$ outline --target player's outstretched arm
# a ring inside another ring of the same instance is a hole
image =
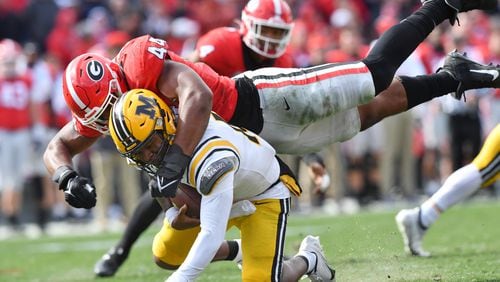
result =
[[[50,141],[44,153],[43,158],[46,167],[50,175],[53,175],[56,169],[62,166],[72,166],[72,158],[86,149],[96,142],[98,137],[91,138],[83,136],[76,132],[73,126],[73,122],[68,122]]]
[[[55,135],[49,143],[44,153],[44,162],[53,179],[59,186],[59,190],[63,191],[65,195],[65,200],[72,206],[78,208],[84,208],[89,209],[95,206],[96,202],[96,197],[95,188],[88,178],[80,176],[72,167],[72,157],[86,149],[96,141],[98,137],[89,138],[81,135],[74,130],[72,122],[69,122]]]

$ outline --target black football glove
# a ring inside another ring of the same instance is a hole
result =
[[[148,188],[150,192],[150,193],[153,198],[164,197],[161,193],[159,189],[158,178],[157,176],[151,178],[148,184]]]
[[[96,195],[95,188],[88,178],[81,176],[71,168],[66,166],[60,166],[55,172],[52,179],[59,184],[59,190],[63,190],[65,195],[65,199],[67,203],[76,208],[81,208],[90,209],[96,205]]]
[[[155,189],[161,196],[156,197],[175,197],[177,189],[183,175],[184,171],[188,165],[191,158],[183,153],[181,148],[177,144],[172,144],[165,155],[158,169],[156,179],[152,179],[157,182]],[[153,198],[155,196],[152,194]]]

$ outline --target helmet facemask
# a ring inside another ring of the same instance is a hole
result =
[[[242,12],[240,30],[244,44],[256,53],[265,57],[274,59],[283,55],[289,43],[291,36],[291,31],[293,27],[293,18],[291,10],[286,1],[282,0],[250,0],[245,6]]]
[[[103,134],[109,135],[109,124],[108,126],[109,118],[109,114],[113,106],[117,100],[123,93],[117,78],[113,78],[115,79],[110,80],[109,85],[108,94],[102,105],[93,108],[89,110],[86,114],[84,118],[78,118],[82,124],[88,127],[98,131]]]
[[[293,24],[284,23],[279,21],[274,23],[272,20],[263,20],[244,14],[242,14],[242,20],[247,31],[243,38],[244,43],[255,52],[263,56],[270,58],[277,58],[283,55],[290,41]],[[269,34],[278,34],[270,37]]]
[[[128,153],[122,154],[122,156],[126,157],[129,161],[136,165],[141,169],[151,175],[155,175],[163,161],[165,155],[174,139],[175,135],[166,135],[169,137],[165,137],[166,128],[163,130],[154,130],[147,138],[131,151]],[[142,149],[148,147],[153,140],[154,140],[153,136],[158,136],[161,140],[161,145],[159,149],[151,160],[147,161],[142,160],[141,153]],[[156,122],[160,122],[159,118]]]

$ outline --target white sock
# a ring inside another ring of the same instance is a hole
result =
[[[306,273],[310,273],[314,268],[316,265],[317,261],[317,257],[314,253],[302,251],[299,251],[295,256],[295,257],[300,256],[306,258],[308,266],[307,269]]]
[[[423,226],[427,228],[431,226],[439,217],[440,213],[435,207],[434,201],[428,200],[422,204],[420,208],[421,210],[420,216],[420,220]]]
[[[423,203],[421,207],[422,210],[421,219],[424,226],[429,226],[436,221],[440,214],[452,206],[468,197],[481,187],[482,181],[478,168],[473,164],[469,164],[457,170],[450,175],[438,191],[432,195],[432,197]],[[436,206],[440,211],[440,212],[436,210]]]

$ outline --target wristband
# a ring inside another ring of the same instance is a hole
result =
[[[177,216],[179,209],[174,206],[171,206],[165,213],[165,218],[169,223],[171,225],[173,221]]]
[[[59,184],[59,190],[66,190],[66,185],[69,180],[70,179],[76,176],[77,174],[71,167],[64,165],[57,168],[52,177],[52,179],[54,182]]]

